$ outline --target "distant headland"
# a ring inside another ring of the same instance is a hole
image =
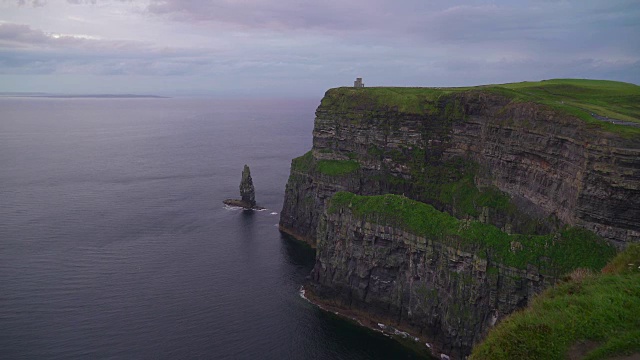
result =
[[[0,92],[0,97],[22,97],[45,98],[107,98],[111,99],[128,98],[170,98],[168,97],[155,95],[141,94],[54,94],[50,93],[28,92]]]

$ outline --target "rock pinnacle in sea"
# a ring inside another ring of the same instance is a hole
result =
[[[242,201],[248,204],[252,207],[256,205],[255,196],[255,191],[250,172],[249,166],[245,164],[242,174],[242,179],[240,185],[240,192]]]

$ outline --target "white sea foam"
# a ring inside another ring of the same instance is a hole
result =
[[[229,205],[225,204],[224,207],[225,210],[229,210],[233,211],[237,210],[241,210],[243,209],[242,207],[234,206]]]
[[[271,212],[270,215],[276,215],[279,213],[275,212]]]

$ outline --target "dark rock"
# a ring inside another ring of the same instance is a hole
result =
[[[241,196],[241,199],[227,199],[223,201],[226,205],[242,207],[246,209],[255,210],[260,210],[265,208],[256,205],[255,196],[255,189],[252,180],[249,167],[245,164],[243,169],[241,182],[239,187]]]
[[[480,340],[493,325],[505,316],[526,305],[533,296],[554,283],[556,278],[550,275],[504,266],[491,260],[400,229],[369,222],[354,216],[348,210],[334,214],[323,214],[320,219],[317,233],[318,247],[315,265],[312,274],[315,294],[321,298],[328,299],[344,308],[365,310],[373,319],[408,330],[415,336],[424,336],[440,351],[451,355],[455,358],[462,358],[470,352],[473,344]]]
[[[472,165],[477,170],[472,182],[479,188],[494,187],[508,195],[518,211],[475,208],[486,222],[519,233],[545,233],[566,225],[585,227],[621,248],[627,243],[640,241],[640,168],[640,142],[638,138],[628,138],[603,131],[586,123],[582,120],[534,103],[512,103],[509,99],[489,92],[475,91],[443,96],[436,103],[427,105],[441,110],[417,114],[369,105],[338,106],[330,100],[338,93],[337,89],[328,91],[317,110],[314,127],[311,166],[303,170],[293,168],[286,188],[280,223],[281,230],[314,244],[318,220],[324,209],[325,200],[338,191],[349,191],[361,195],[402,194],[412,199],[431,204],[438,209],[460,217],[461,205],[455,202],[446,203],[422,183],[434,173],[439,174],[444,164],[461,160]],[[357,161],[362,169],[346,175],[328,176],[318,171],[314,164],[323,160],[351,160]],[[458,116],[448,115],[444,109],[451,108],[453,104],[462,110]],[[452,174],[465,172],[460,168],[452,168]],[[443,175],[441,182],[450,181]]]
[[[245,163],[242,175],[242,179],[240,185],[240,192],[242,201],[248,204],[252,207],[256,205],[255,196],[255,191],[251,176],[249,167]]]
[[[619,248],[640,239],[640,140],[608,132],[569,115],[559,113],[541,104],[516,102],[495,93],[480,91],[444,94],[434,101],[425,100],[423,113],[404,112],[392,107],[381,107],[373,100],[365,99],[366,91],[358,91],[356,101],[340,97],[340,88],[328,91],[316,112],[311,153],[292,162],[279,226],[281,230],[307,242],[318,249],[311,284],[320,298],[388,319],[433,339],[443,351],[457,357],[465,356],[486,331],[505,315],[525,306],[532,297],[556,281],[556,276],[546,275],[533,266],[527,270],[511,268],[471,252],[467,253],[389,226],[382,226],[355,219],[348,213],[327,215],[326,204],[337,191],[349,191],[359,195],[400,194],[461,218],[469,218],[492,224],[508,233],[549,234],[565,226],[577,226],[591,230]],[[493,207],[457,200],[437,186],[449,183],[462,184],[474,191],[492,188],[508,197],[509,204]],[[330,175],[317,165],[322,161],[356,161],[360,167],[356,172]],[[459,180],[470,174],[472,180],[465,184]]]

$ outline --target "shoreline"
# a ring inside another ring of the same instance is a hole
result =
[[[226,205],[243,208],[243,210],[254,210],[259,211],[266,210],[266,208],[256,205],[252,205],[242,200],[236,199],[227,199],[222,202]]]
[[[279,222],[278,227],[281,232],[286,234],[290,236],[296,240],[304,243],[311,247],[312,249],[316,250],[316,246],[314,240],[313,242],[311,238],[303,236],[299,234],[293,230],[284,226],[280,223]]]
[[[320,298],[307,286],[301,285],[299,292],[299,296],[324,311],[330,312],[338,316],[354,322],[372,331],[380,333],[397,341],[417,354],[426,358],[448,360],[452,358],[448,355],[440,352],[437,348],[436,344],[421,336],[415,336],[401,327],[397,327],[387,324],[393,321],[381,319],[361,311],[352,309],[347,309],[332,302]]]

